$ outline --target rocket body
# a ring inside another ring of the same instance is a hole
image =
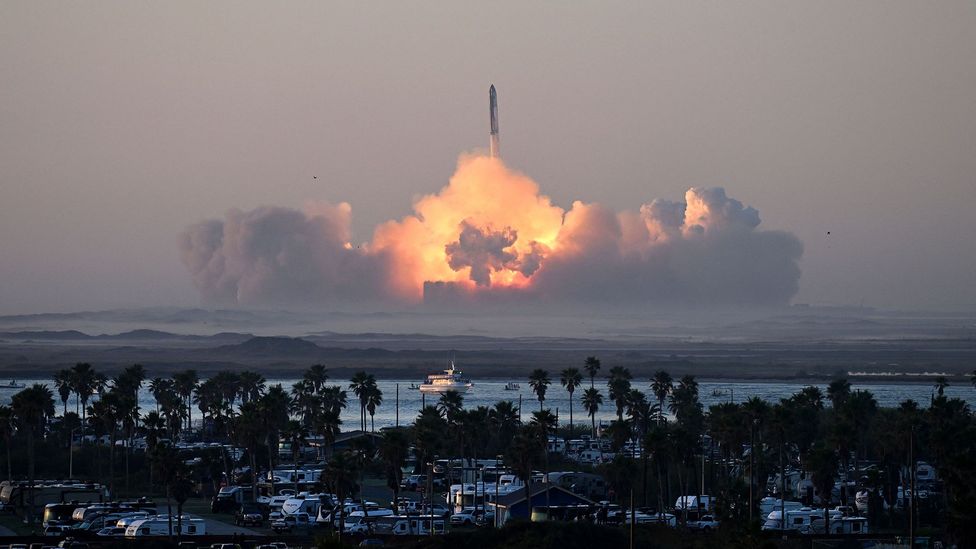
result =
[[[489,91],[490,128],[490,157],[495,158],[500,156],[499,139],[498,110],[497,105],[497,97],[495,87],[491,84]]]

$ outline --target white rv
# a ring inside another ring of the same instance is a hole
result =
[[[170,523],[168,518],[162,518],[158,517],[135,521],[126,528],[125,535],[126,538],[131,538],[155,536],[168,536],[170,533]],[[173,532],[175,535],[178,531],[181,535],[206,535],[206,523],[203,519],[184,517],[180,522],[174,517],[172,523]],[[178,530],[181,524],[182,529]]]
[[[441,517],[434,517],[421,515],[399,516],[393,516],[381,517],[377,519],[374,531],[377,533],[387,534],[397,536],[424,536],[431,535],[431,525],[433,525],[432,534],[437,535],[444,534],[445,530],[445,520]]]

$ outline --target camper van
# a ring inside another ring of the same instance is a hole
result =
[[[170,522],[168,518],[161,517],[135,521],[125,530],[125,538],[132,538],[156,536],[168,536],[170,533]],[[182,535],[206,535],[206,523],[203,519],[184,517],[179,521],[174,517],[172,521],[173,534],[179,533]],[[182,525],[182,529],[178,531],[179,526]]]
[[[46,481],[36,481],[32,489],[26,481],[3,481],[0,485],[0,503],[17,507],[24,506],[29,500],[29,492],[33,490],[34,499],[33,504],[37,506],[41,506],[51,503],[60,503],[68,501],[102,501],[108,497],[107,489],[97,484],[65,483]]]
[[[782,511],[785,506],[785,511],[797,510],[803,507],[802,502],[792,501],[785,501],[785,503],[780,499],[767,496],[760,501],[760,508],[761,516],[767,516],[773,511]]]
[[[310,494],[307,492],[302,492],[285,500],[281,506],[281,511],[284,516],[299,513],[306,513],[310,516],[316,516],[322,503],[319,494]],[[331,498],[326,500],[326,505],[331,504]]]
[[[381,518],[394,516],[396,514],[390,509],[376,509],[365,513],[361,511],[355,511],[346,516],[343,522],[343,528],[347,533],[356,534],[367,534],[374,530],[376,522]]]
[[[398,536],[423,536],[444,534],[445,530],[445,522],[443,518],[422,515],[400,516],[393,516],[381,517],[377,519],[374,529],[374,533]],[[433,525],[432,531],[430,526]]]
[[[824,509],[814,509],[807,507],[794,510],[787,510],[786,515],[786,522],[784,527],[781,519],[782,511],[776,510],[769,513],[762,527],[763,531],[775,531],[782,530],[804,534],[821,534],[825,532]],[[831,533],[844,533],[836,531],[834,525],[841,523],[844,517],[841,512],[834,510],[827,511],[831,524]],[[843,530],[843,526],[839,526],[840,530]]]

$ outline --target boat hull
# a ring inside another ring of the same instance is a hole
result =
[[[445,393],[450,391],[461,392],[466,392],[471,388],[472,384],[468,383],[469,384],[439,385],[432,385],[424,384],[420,385],[419,390],[424,393]]]

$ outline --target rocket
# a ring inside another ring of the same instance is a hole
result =
[[[495,158],[500,156],[499,139],[498,111],[497,109],[497,99],[495,87],[491,84],[489,92],[490,126],[490,157]]]

